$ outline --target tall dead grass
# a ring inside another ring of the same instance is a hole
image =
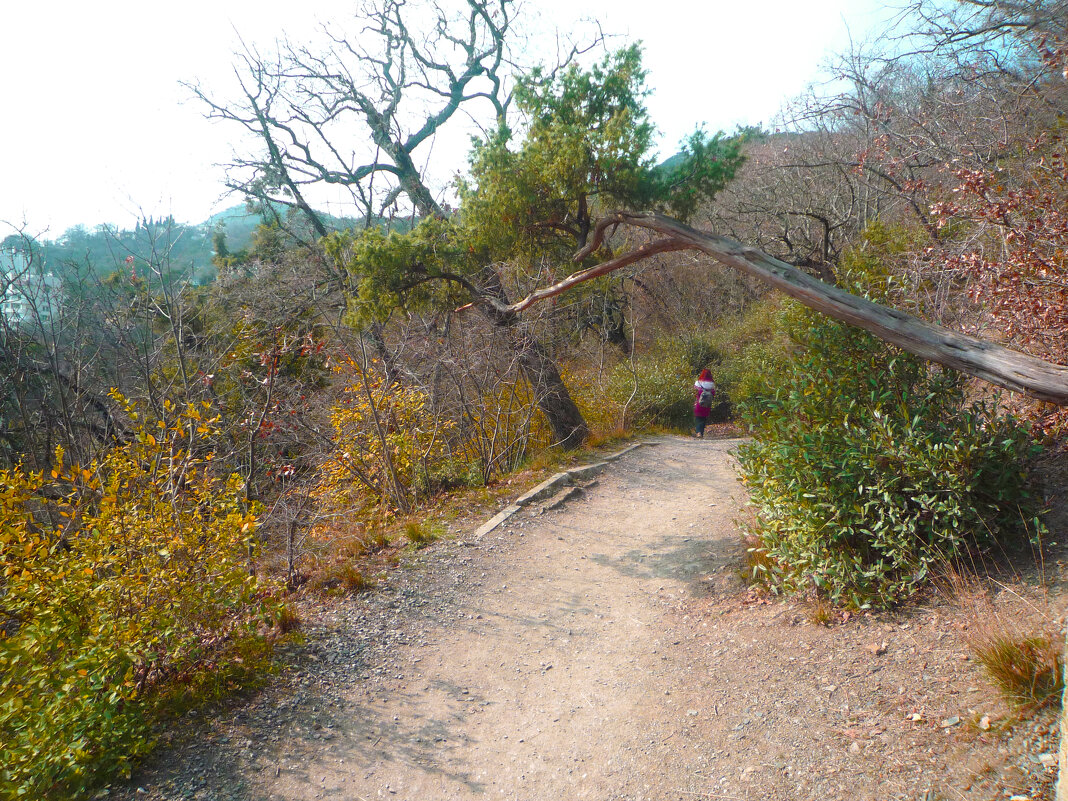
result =
[[[965,612],[964,637],[968,650],[1006,701],[1024,712],[1051,705],[1061,706],[1064,688],[1064,657],[1065,639],[1062,615],[1043,586],[1033,587],[1020,582],[1006,583],[993,578],[966,577],[954,571],[948,579],[954,599]]]

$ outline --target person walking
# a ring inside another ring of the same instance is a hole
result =
[[[703,438],[704,430],[709,418],[715,394],[715,386],[710,372],[707,368],[703,369],[694,385],[695,403],[694,407],[695,427],[697,438]]]

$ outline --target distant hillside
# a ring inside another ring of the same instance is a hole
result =
[[[213,238],[218,229],[225,233],[227,249],[233,254],[249,246],[254,229],[264,221],[259,212],[250,212],[243,203],[226,209],[197,224],[179,223],[172,218],[150,219],[131,230],[117,230],[108,226],[95,226],[91,230],[82,224],[69,229],[57,238],[36,243],[43,269],[62,276],[78,273],[90,273],[102,276],[110,274],[126,264],[129,257],[133,257],[135,265],[150,262],[165,266],[172,275],[188,279],[197,284],[210,283],[216,277],[216,269],[212,263],[214,252]],[[322,219],[329,228],[340,230],[362,224],[362,220],[341,218],[323,213]],[[284,208],[278,211],[284,216]]]

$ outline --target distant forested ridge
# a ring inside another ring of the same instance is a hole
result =
[[[31,243],[41,269],[62,277],[76,272],[107,276],[124,264],[143,265],[150,263],[161,266],[168,275],[199,285],[210,283],[218,273],[213,261],[217,245],[222,241],[229,254],[240,253],[250,246],[256,227],[271,224],[272,217],[285,218],[285,208],[266,213],[261,210],[251,210],[244,204],[238,204],[213,215],[201,223],[191,224],[178,222],[171,216],[160,218],[149,217],[139,221],[133,229],[121,229],[108,225],[78,225],[68,229],[55,239],[41,239]],[[329,227],[339,230],[363,224],[362,220],[353,220],[322,214],[322,218]],[[27,244],[15,234],[3,240],[2,247],[23,250]]]

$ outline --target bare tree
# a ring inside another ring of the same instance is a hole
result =
[[[199,85],[189,86],[209,107],[209,116],[238,124],[259,140],[264,149],[259,156],[238,158],[230,166],[228,186],[244,195],[301,210],[322,236],[327,229],[304,196],[309,187],[326,185],[341,188],[369,220],[394,208],[403,194],[418,215],[441,215],[445,212],[424,171],[426,154],[440,130],[460,113],[477,120],[480,108],[489,112],[489,126],[504,120],[511,100],[512,43],[516,6],[513,0],[474,0],[465,4],[465,13],[453,13],[443,4],[384,0],[364,5],[352,33],[325,27],[330,46],[324,51],[285,41],[269,59],[250,47],[240,54],[235,70],[243,97],[236,102],[215,99]]]
[[[85,274],[69,273],[63,280],[47,271],[42,263],[35,239],[22,234],[6,240],[13,245],[0,258],[0,398],[0,463],[12,464],[21,460],[39,470],[50,464],[58,446],[75,460],[86,462],[123,435],[123,425],[115,416],[108,394],[109,384],[100,379],[106,367],[105,347],[99,336],[100,321],[81,290],[89,282]]]
[[[243,97],[235,103],[215,100],[199,86],[190,87],[209,106],[209,116],[238,124],[260,141],[264,149],[258,157],[240,158],[231,165],[229,186],[251,198],[296,209],[306,216],[320,236],[329,230],[306,196],[312,186],[342,187],[370,225],[377,217],[395,213],[403,197],[414,215],[440,218],[447,213],[421,163],[439,131],[462,112],[475,119],[481,108],[488,128],[504,123],[510,105],[514,57],[511,51],[517,6],[514,0],[469,0],[457,15],[438,2],[416,5],[397,0],[365,5],[355,34],[326,29],[332,46],[324,53],[286,42],[269,60],[250,48],[240,55],[237,73]],[[486,264],[478,279],[457,281],[514,352],[560,445],[575,448],[589,431],[548,350],[519,325],[514,315],[499,311],[510,302],[495,264]],[[590,47],[567,45],[557,70]]]
[[[861,190],[851,170],[839,158],[830,156],[832,145],[840,149],[841,137],[830,131],[817,128],[800,132],[771,134],[754,139],[747,148],[747,159],[738,176],[719,195],[707,211],[707,218],[713,228],[829,281],[835,281],[835,266],[843,248],[855,234],[865,218],[876,213],[869,195]]]
[[[839,254],[873,220],[910,225],[927,234],[926,248],[946,249],[946,233],[931,206],[953,190],[957,170],[997,170],[1008,164],[1064,110],[1065,93],[1051,78],[1064,67],[1064,3],[1050,0],[932,2],[920,0],[901,10],[887,31],[874,42],[853,43],[828,66],[828,81],[788,103],[775,123],[775,132],[749,147],[749,161],[737,180],[718,197],[709,214],[714,229],[830,280]],[[949,299],[948,288],[959,274],[939,278],[941,303]],[[952,317],[952,309],[932,308],[934,315]]]

